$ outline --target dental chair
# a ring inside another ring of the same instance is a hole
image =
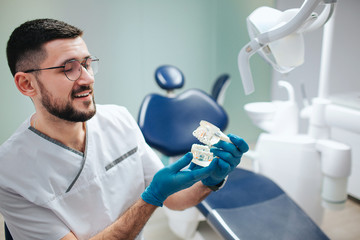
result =
[[[262,175],[237,167],[228,177],[227,183],[221,190],[211,194],[196,207],[204,216],[209,225],[224,239],[287,239],[329,239],[312,220],[289,198],[285,192],[269,179]],[[168,91],[167,97],[157,94],[150,94],[145,97],[139,111],[138,123],[148,144],[166,156],[176,156],[184,154],[190,150],[193,143],[197,143],[197,139],[192,136],[192,131],[198,127],[200,120],[206,120],[218,126],[222,131],[226,128],[228,121],[228,116],[222,107],[217,103],[216,99],[203,91],[196,89],[187,90],[177,95],[173,94],[174,89],[181,88],[184,84],[184,77],[180,70],[173,66],[162,66],[156,69],[155,78],[160,87]],[[174,233],[184,239],[202,239],[194,236],[199,236],[196,232],[198,220],[188,219],[194,228],[183,228],[183,223],[178,222],[175,227],[170,226]],[[225,86],[215,82],[214,87]],[[178,233],[181,231],[188,231],[185,233]]]

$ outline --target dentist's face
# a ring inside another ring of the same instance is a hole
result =
[[[93,88],[94,78],[83,67],[80,77],[75,81],[71,81],[65,76],[63,67],[58,69],[54,69],[42,71],[36,76],[39,92],[39,101],[42,108],[52,115],[65,120],[75,122],[83,122],[93,117],[96,111]],[[74,39],[64,39],[54,40],[45,44],[44,46],[47,53],[47,57],[45,61],[41,63],[40,68],[45,68],[64,65],[66,61],[74,59],[83,59],[90,56],[86,44],[80,36]]]

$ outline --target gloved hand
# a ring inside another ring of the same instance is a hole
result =
[[[194,169],[190,168],[180,171],[190,163],[193,157],[192,153],[188,153],[176,162],[158,171],[155,175],[152,181],[142,194],[141,196],[144,201],[153,205],[162,206],[167,197],[174,193],[191,186],[195,183],[209,176],[214,169],[214,166],[209,166],[204,168]]]
[[[224,141],[220,141],[209,150],[214,154],[215,158],[209,166],[214,165],[215,169],[208,177],[202,180],[202,183],[207,186],[213,186],[217,185],[222,182],[225,178],[240,162],[242,155],[249,150],[248,144],[241,138],[232,134],[228,135],[232,143],[229,143]],[[192,167],[191,167],[193,169],[197,169]]]

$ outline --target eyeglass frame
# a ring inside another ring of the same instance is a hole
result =
[[[81,66],[87,70],[87,66],[84,66],[84,63],[86,63],[88,59],[91,59],[93,63],[93,61],[99,62],[99,58],[98,58],[95,56],[89,56],[82,59],[72,59],[65,62],[64,65],[60,66],[46,68],[38,69],[30,69],[22,72],[27,73],[29,73],[37,71],[48,70],[54,69],[65,68],[66,64],[70,62],[77,61],[79,62]],[[65,71],[63,71],[67,79],[74,82],[80,78],[81,75],[81,71],[80,73],[78,78],[74,80],[70,79],[67,75]],[[80,72],[81,70],[82,72],[82,68],[80,68]]]

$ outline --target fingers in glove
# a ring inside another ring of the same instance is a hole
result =
[[[194,170],[200,168],[200,166],[192,162],[191,162],[188,169],[190,170]]]
[[[241,157],[242,155],[241,153],[237,153],[237,156],[233,156],[235,155],[231,152],[227,151],[223,149],[215,148],[211,148],[211,150],[209,151],[213,152],[214,156],[216,156],[220,158],[221,160],[226,162],[233,168],[237,166],[240,162]],[[218,162],[221,163],[221,161]]]
[[[216,166],[215,164],[210,164],[210,165],[206,167],[196,168],[193,170],[191,170],[192,178],[194,181],[198,181],[208,177],[211,173],[215,170]]]
[[[229,174],[229,172],[231,172],[234,167],[234,165],[232,165],[227,161],[226,161],[223,159],[219,158],[218,161],[218,167],[219,165],[218,173],[220,173],[225,176]]]
[[[244,153],[248,151],[249,150],[249,146],[248,145],[245,141],[245,140],[233,134],[229,134],[228,136],[233,144],[236,146],[237,146],[238,150],[242,153]]]
[[[216,144],[212,146],[219,148],[231,153],[233,156],[238,158],[241,157],[244,152],[248,151],[249,148],[247,144],[243,139],[238,137],[235,135],[230,134],[228,135],[232,143],[229,143],[224,141],[220,141]]]
[[[181,158],[177,161],[167,167],[173,172],[178,172],[185,167],[190,163],[193,157],[192,153],[190,152],[189,152],[186,154]]]
[[[203,168],[205,167],[196,164],[192,162],[191,162],[189,167],[188,170],[194,170]],[[209,166],[213,168],[213,169],[216,168],[217,160],[217,158],[214,158],[209,165]],[[215,166],[210,166],[213,165]]]
[[[218,157],[215,157],[213,161],[211,162],[214,163],[215,171],[218,173],[216,174],[222,173],[226,173],[226,174],[231,171],[232,167],[232,165],[231,165],[226,161],[225,160]]]

